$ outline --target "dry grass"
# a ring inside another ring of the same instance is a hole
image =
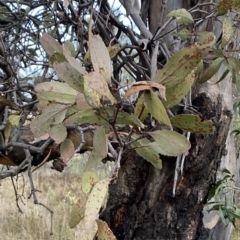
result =
[[[78,158],[73,159],[67,168],[62,174],[50,169],[50,165],[46,165],[32,174],[34,179],[36,189],[40,190],[42,193],[37,193],[38,199],[41,202],[46,205],[54,211],[53,236],[49,236],[50,230],[50,214],[46,209],[41,206],[33,204],[33,199],[28,199],[30,189],[27,175],[23,174],[25,181],[25,187],[23,188],[24,183],[23,178],[19,178],[17,182],[18,186],[18,192],[21,196],[21,201],[19,203],[23,213],[19,213],[16,203],[12,183],[10,179],[5,179],[0,182],[0,202],[1,206],[0,219],[0,239],[9,240],[15,239],[44,240],[72,240],[76,239],[81,240],[86,239],[83,235],[83,229],[80,225],[73,229],[69,228],[68,223],[70,218],[71,208],[73,204],[81,195],[80,187],[81,175],[83,168],[82,160]]]

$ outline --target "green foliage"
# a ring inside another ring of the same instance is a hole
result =
[[[225,168],[222,172],[223,176],[221,179],[216,182],[214,186],[210,189],[208,199],[208,203],[206,204],[210,206],[209,212],[212,211],[218,211],[219,213],[221,222],[226,226],[230,223],[232,223],[234,227],[238,228],[236,225],[236,219],[240,219],[240,208],[239,208],[233,203],[231,198],[235,193],[240,191],[240,189],[236,188],[235,186],[234,175],[232,175],[230,171],[226,169]]]

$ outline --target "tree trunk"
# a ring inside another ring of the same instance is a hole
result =
[[[193,92],[192,102],[194,106],[197,106],[203,120],[212,120],[214,127],[214,134],[208,136],[192,134],[190,140],[192,146],[187,157],[186,156],[183,176],[179,177],[177,184],[175,198],[172,193],[176,158],[162,157],[164,167],[160,170],[156,169],[140,157],[132,150],[125,152],[117,178],[110,185],[109,195],[106,207],[100,216],[103,220],[107,221],[117,239],[126,240],[134,239],[135,240],[146,239],[150,240],[163,239],[181,239],[185,240],[200,239],[224,239],[222,238],[214,238],[217,233],[203,227],[203,210],[211,184],[215,183],[217,170],[221,162],[222,153],[225,149],[225,143],[228,136],[232,116],[230,103],[225,101],[226,98],[232,99],[231,91],[225,92],[223,97],[221,93],[222,89],[226,89],[229,84],[226,80],[220,87],[216,84],[207,83],[195,86]],[[164,17],[169,12],[174,9],[182,7],[190,8],[190,5],[186,6],[186,2],[182,1],[167,1],[166,6],[160,6],[163,2],[151,0],[149,4],[149,24],[153,35],[161,22],[161,14],[155,12],[160,10]],[[144,13],[146,16],[146,9]]]

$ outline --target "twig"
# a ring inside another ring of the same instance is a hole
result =
[[[46,163],[50,155],[52,150],[50,149],[49,153],[47,155],[43,161],[32,170],[32,173],[38,169]]]

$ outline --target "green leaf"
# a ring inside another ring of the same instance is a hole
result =
[[[188,131],[192,133],[201,134],[213,134],[213,125],[212,121],[208,120],[202,121],[199,116],[195,115],[187,114],[180,114],[182,115],[177,115],[171,118],[170,120],[173,126],[180,128],[180,129]]]
[[[62,53],[63,52],[62,47],[59,42],[56,41],[53,37],[46,33],[43,33],[41,37],[40,38],[40,42],[42,45],[44,49],[50,57],[51,56],[56,52],[59,53]]]
[[[82,192],[86,194],[87,194],[91,191],[93,187],[99,180],[99,178],[97,174],[95,173],[97,172],[91,171],[86,171],[83,173],[82,180]]]
[[[35,86],[34,89],[38,94],[39,92],[38,96],[42,99],[48,100],[49,101],[53,101],[59,103],[67,104],[71,104],[75,103],[76,99],[76,97],[78,93],[75,89],[71,88],[68,84],[59,82],[44,82]]]
[[[221,46],[224,47],[227,45],[232,38],[234,33],[234,29],[232,25],[232,22],[230,17],[226,16],[227,17],[224,17],[222,25],[222,41]]]
[[[96,127],[96,129],[94,133],[93,142],[93,150],[92,150],[86,165],[85,170],[88,170],[94,166],[107,156],[108,152],[108,141],[106,136],[105,131],[102,127]]]
[[[75,204],[73,205],[72,210],[70,216],[69,226],[70,228],[74,228],[84,217],[85,210],[86,204],[88,197],[88,195],[86,194],[81,194],[81,196]]]
[[[171,35],[175,37],[179,37],[184,40],[185,40],[191,37],[192,35],[190,31],[188,29],[184,28],[185,29],[180,29],[179,31],[171,33],[173,34]]]
[[[71,87],[79,92],[83,92],[83,81],[84,83],[83,77],[80,72],[69,64],[70,63],[64,62],[62,63],[54,62],[53,67],[58,77],[64,81]]]
[[[66,105],[52,103],[45,108],[43,110],[42,114],[37,116],[35,119],[34,118],[31,124],[30,123],[31,131],[34,133],[35,137],[39,137],[49,132],[52,126],[60,123],[64,120],[67,109]]]
[[[49,61],[49,65],[52,69],[54,63],[57,62],[62,63],[60,62],[65,62],[67,61],[63,54],[61,53],[56,52],[50,56]]]
[[[21,116],[19,115],[10,115],[8,118],[8,120],[12,126],[18,126],[19,122],[21,118]]]
[[[67,47],[68,48],[70,52],[72,57],[75,57],[76,55],[75,47],[74,47],[73,43],[68,40],[64,43],[64,47]]]
[[[199,81],[201,83],[205,82],[210,79],[217,73],[220,68],[222,64],[225,59],[223,58],[218,58],[216,59],[215,59],[206,71],[203,76]]]
[[[50,129],[49,133],[50,137],[58,144],[59,144],[64,141],[64,140],[67,136],[67,131],[65,125],[62,123],[60,123],[55,125]]]
[[[75,123],[86,124],[84,123],[90,124],[94,124],[107,126],[109,125],[108,121],[112,121],[115,117],[115,113],[116,109],[115,107],[100,107],[99,109],[95,110],[91,108],[92,109],[87,109],[74,114],[67,119],[65,120],[65,124],[71,124]],[[144,126],[140,120],[133,114],[129,115],[129,114],[123,111],[119,110],[117,116],[116,120],[116,124],[125,124],[135,126],[133,127],[138,127],[143,128]]]
[[[82,66],[82,64],[78,59],[78,61],[73,57],[72,56],[70,51],[65,45],[63,48],[63,54],[67,60],[70,65],[77,70],[80,74],[84,75],[85,74],[85,70]]]
[[[191,15],[186,9],[182,8],[180,9],[174,10],[170,12],[167,16],[168,17],[172,17],[176,18],[176,20],[177,22],[182,24],[187,25],[194,23],[194,21]]]
[[[90,38],[89,39],[89,47],[92,64],[95,71],[100,73],[104,76],[105,80],[109,83],[111,83],[111,71],[112,73],[111,61],[108,50],[105,45],[100,36],[98,35],[94,35]]]
[[[89,196],[86,204],[85,213],[85,230],[88,231],[92,229],[95,223],[96,219],[98,219],[99,214],[99,210],[100,210],[103,204],[108,191],[108,186],[111,179],[107,178],[100,181],[95,184]]]
[[[117,240],[113,233],[106,222],[99,219],[96,220],[98,227],[98,231],[97,236],[98,234],[98,240]]]
[[[185,79],[174,87],[172,88],[167,88],[166,93],[166,97],[167,101],[166,101],[163,99],[162,101],[164,106],[169,109],[170,108],[180,103],[182,99],[186,96],[190,89],[195,79],[195,75],[193,71],[185,78]]]
[[[159,154],[155,149],[155,148],[150,145],[151,143],[148,139],[144,138],[145,139],[140,139],[136,141],[131,143],[131,146],[137,153],[139,155],[147,161],[151,163],[155,168],[160,169],[162,168],[162,161],[159,156]],[[132,136],[132,140],[135,140],[139,138],[140,136],[136,134],[133,134]]]
[[[92,92],[97,92],[100,97],[104,96],[108,99],[109,99],[112,104],[116,103],[116,101],[109,89],[107,82],[103,79],[102,75],[98,72],[90,72],[90,73],[85,75],[84,82],[84,93],[86,94],[86,88],[85,84],[89,85],[89,89],[90,88]],[[84,96],[88,96],[89,98],[88,94]]]
[[[215,36],[213,33],[209,33],[202,36],[201,41],[203,42],[197,42],[189,47],[182,49],[173,55],[169,60],[164,66],[163,69],[159,70],[158,71],[154,78],[155,82],[161,83],[167,87],[167,88],[175,86],[185,79],[190,72],[195,69],[201,60],[208,52],[211,48],[215,41]]]
[[[156,94],[152,91],[145,91],[144,93],[145,105],[147,109],[152,115],[154,118],[163,123],[167,125],[171,128],[172,128],[171,123],[168,116],[165,108],[161,101]]]
[[[157,130],[159,131],[149,132],[147,133],[156,141],[149,144],[155,148],[155,150],[164,155],[169,156],[176,156],[187,153],[191,146],[190,142],[182,135],[176,132],[168,130]]]

